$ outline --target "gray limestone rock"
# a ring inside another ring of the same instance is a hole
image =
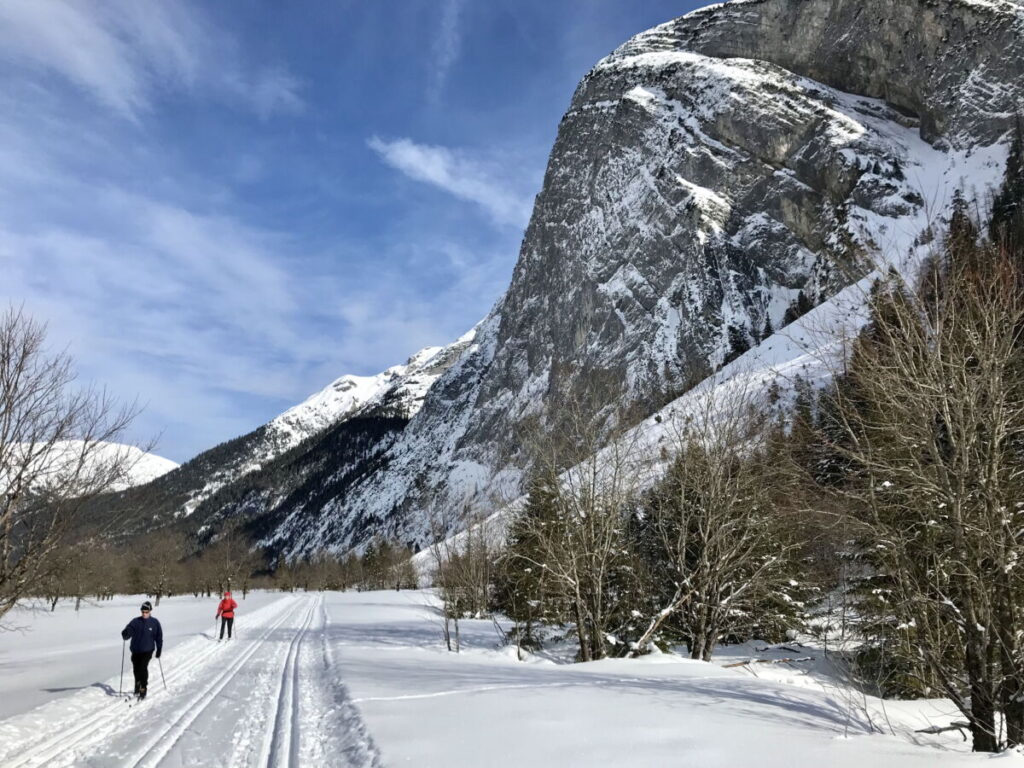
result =
[[[363,517],[387,534],[422,544],[429,534],[422,520],[430,504],[460,504],[466,497],[513,493],[527,459],[521,450],[522,426],[533,418],[546,425],[567,399],[587,399],[599,424],[623,412],[645,416],[760,338],[765,328],[778,329],[799,292],[816,304],[864,272],[867,262],[882,249],[906,246],[896,233],[927,219],[927,200],[957,184],[970,167],[962,152],[992,145],[1004,135],[1024,92],[1024,7],[1002,0],[743,0],[698,11],[635,37],[597,65],[580,84],[563,119],[510,287],[483,326],[472,351],[433,386],[422,409],[393,448],[389,467],[323,510],[321,521],[294,519],[284,532],[298,551],[309,548],[332,518]],[[933,180],[935,168],[947,162],[946,175]],[[360,542],[349,539],[333,543],[342,549]]]
[[[292,490],[288,508],[277,507],[263,541],[289,553],[358,547],[377,534],[423,545],[432,534],[427,518],[432,507],[489,504],[517,493],[527,461],[524,432],[551,428],[566,401],[586,402],[595,426],[647,416],[741,352],[784,325],[791,305],[823,302],[864,272],[875,257],[909,249],[958,185],[973,185],[978,193],[999,176],[1005,151],[998,143],[1024,102],[1024,5],[1006,0],[738,0],[692,13],[638,35],[595,66],[579,85],[561,124],[510,287],[472,339],[442,361],[446,370],[427,391],[422,407],[407,426],[390,428],[367,464],[346,456],[314,462],[320,485]],[[269,513],[257,498],[256,506],[222,512],[250,516]]]

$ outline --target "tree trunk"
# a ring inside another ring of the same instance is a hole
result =
[[[996,616],[996,636],[999,653],[999,700],[1003,712],[1006,729],[1007,744],[1010,748],[1024,744],[1024,671],[1017,666],[1020,656],[1019,637],[1015,621],[1017,610],[1014,592],[1005,571],[1000,577]]]
[[[581,662],[587,662],[592,660],[591,653],[591,648],[587,632],[587,628],[583,616],[583,611],[578,602],[575,606],[578,640],[579,640],[580,656]]]
[[[711,630],[708,612],[708,601],[701,599],[691,626],[691,634],[692,638],[690,652],[690,659],[707,661],[710,656],[712,647],[709,641],[709,634]]]
[[[592,651],[591,656],[592,660],[599,660],[606,657],[606,645],[603,618],[601,613],[599,604],[595,604],[591,612],[591,622],[590,637],[592,645]]]
[[[967,626],[966,662],[971,700],[971,717],[972,749],[976,752],[998,752],[995,724],[995,710],[992,686],[987,671],[987,655],[982,631],[975,627]]]
[[[718,630],[716,625],[712,625],[706,628],[706,633],[704,641],[704,652],[702,658],[703,661],[710,662],[718,635]]]

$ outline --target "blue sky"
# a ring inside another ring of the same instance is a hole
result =
[[[557,126],[578,80],[597,60],[631,35],[701,5],[687,0],[390,0],[159,2],[132,0],[4,0],[0,5],[0,298],[49,323],[51,343],[75,357],[81,377],[146,406],[129,437],[142,442],[159,435],[157,452],[179,461],[263,423],[344,373],[371,374],[402,361],[423,346],[448,343],[483,317],[507,285]]]

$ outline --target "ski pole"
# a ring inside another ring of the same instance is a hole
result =
[[[167,689],[166,682],[163,671],[162,666],[162,660],[159,658],[157,658],[158,664],[161,674],[163,685],[166,692]]]
[[[122,691],[123,687],[123,676],[124,668],[125,650],[127,641],[123,640],[122,650],[121,671],[119,685],[119,696],[123,695]]]

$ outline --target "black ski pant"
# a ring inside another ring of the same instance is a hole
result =
[[[135,683],[135,694],[148,688],[148,665],[153,655],[153,651],[142,653],[132,653],[131,658]]]
[[[233,621],[233,617],[222,617],[222,620],[220,632],[220,639],[223,639],[225,630],[226,626],[228,638],[230,639],[232,635]]]

